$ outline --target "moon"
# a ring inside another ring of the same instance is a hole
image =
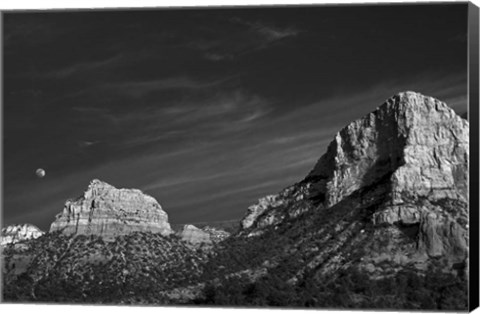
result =
[[[42,178],[46,175],[46,174],[45,170],[41,168],[37,169],[35,173],[36,173],[37,177]]]

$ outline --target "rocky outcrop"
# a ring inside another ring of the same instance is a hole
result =
[[[168,220],[168,215],[154,198],[148,195],[143,194],[140,190],[134,189],[118,189],[102,181],[95,179],[90,184],[88,188],[83,195],[76,199],[67,201],[62,213],[56,216],[56,220],[52,224],[49,232],[60,231],[64,234],[73,235],[83,234],[86,235],[99,235],[106,239],[111,239],[117,236],[128,234],[135,231],[158,233],[164,235],[168,235],[172,233]]]
[[[202,228],[202,230],[210,235],[210,239],[215,243],[218,243],[226,239],[232,235],[228,232],[224,230],[219,229],[207,226],[206,226]]]
[[[311,204],[307,201],[309,199],[311,182],[301,182],[286,188],[276,195],[269,195],[259,199],[256,204],[249,206],[246,214],[240,223],[241,230],[257,229],[279,224],[286,219],[294,218],[307,211],[311,208]],[[252,235],[262,233],[257,230],[252,232]]]
[[[420,228],[418,244],[420,250],[432,257],[445,257],[454,262],[463,262],[468,256],[468,232],[464,226],[452,219],[447,215],[441,214],[441,211],[433,212],[428,212],[424,211],[420,221]]]
[[[260,199],[259,199],[257,203],[248,207],[246,216],[241,220],[241,226],[243,229],[247,229],[251,227],[256,222],[257,218],[261,216],[266,210],[274,208],[282,204],[280,197],[277,195],[269,195],[265,197]]]
[[[12,244],[26,240],[38,238],[44,234],[39,228],[33,225],[29,224],[21,224],[17,225],[11,225],[1,229],[1,234],[0,245]]]
[[[415,252],[402,251],[418,258],[423,254],[430,257],[442,256],[455,262],[464,261],[468,254],[468,172],[469,150],[469,123],[458,115],[444,103],[436,99],[413,92],[404,92],[390,98],[373,112],[351,123],[335,135],[327,150],[304,180],[284,190],[277,195],[268,196],[249,208],[245,218],[241,221],[242,232],[251,236],[261,233],[266,227],[278,225],[308,211],[326,211],[346,203],[357,203],[362,213],[369,212],[369,224],[384,229],[383,236],[397,234],[397,230],[415,230],[415,234],[410,236],[416,241]]]
[[[183,229],[179,236],[185,242],[191,245],[195,246],[204,245],[208,245],[212,244],[212,241],[209,233],[202,230],[192,225],[186,224],[188,225],[184,225]]]
[[[391,192],[391,204],[403,204],[406,198],[415,200],[422,198],[437,200],[444,198],[460,199],[466,201],[468,197],[467,188],[468,181],[469,127],[468,122],[459,116],[443,102],[414,92],[403,92],[391,98],[376,110],[361,119],[353,122],[339,132],[329,146],[327,152],[318,162],[305,181],[314,181],[316,192],[325,206],[332,206],[356,190],[373,184],[386,175],[390,176]]]

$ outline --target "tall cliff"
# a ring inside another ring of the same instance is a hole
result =
[[[128,234],[135,231],[139,231],[157,233],[164,235],[168,235],[172,233],[167,214],[153,197],[143,194],[140,190],[134,189],[118,189],[102,181],[95,179],[90,184],[82,196],[74,200],[70,200],[66,202],[62,213],[58,214],[55,221],[51,224],[50,232],[59,231],[66,235],[79,234],[89,235],[92,234],[102,236],[103,238],[110,239],[116,236]]]
[[[465,202],[468,198],[467,188],[468,180],[469,124],[444,103],[431,97],[412,92],[403,92],[391,98],[376,110],[361,119],[353,122],[339,132],[329,146],[326,154],[322,156],[306,180],[314,182],[321,202],[326,206],[332,206],[354,191],[376,182],[385,175],[390,175],[391,193],[391,204],[403,204],[406,198],[411,199],[426,198],[433,201],[445,198],[457,199]]]
[[[327,150],[304,180],[283,190],[279,194],[267,196],[251,207],[242,221],[242,234],[249,236],[259,235],[271,227],[280,228],[306,212],[322,216],[323,221],[317,225],[317,233],[322,233],[324,221],[336,222],[335,228],[329,229],[327,237],[336,238],[323,248],[324,252],[341,245],[343,237],[362,244],[364,250],[371,249],[363,260],[364,267],[368,265],[367,260],[394,260],[402,264],[414,263],[416,268],[425,268],[431,257],[444,258],[450,265],[466,262],[468,255],[468,173],[469,149],[469,124],[444,103],[436,99],[413,92],[403,92],[392,97],[370,114],[349,124],[335,135]],[[320,257],[311,266],[323,265],[326,272],[328,262]],[[343,215],[339,221],[337,215]],[[364,232],[367,227],[371,232]]]

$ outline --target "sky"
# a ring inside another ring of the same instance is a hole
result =
[[[67,199],[80,196],[94,177],[120,188],[136,188],[156,198],[168,215],[171,223],[209,222],[241,219],[258,198],[275,193],[304,178],[325,151],[328,144],[342,127],[372,111],[392,95],[410,89],[443,100],[460,114],[467,112],[467,8],[465,4],[371,6],[336,6],[161,10],[14,12],[3,15],[3,174],[3,224],[32,223],[46,231]],[[39,179],[34,173],[37,168],[45,168],[46,176]]]

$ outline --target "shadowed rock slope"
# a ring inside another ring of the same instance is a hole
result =
[[[261,289],[261,284],[275,286],[268,291],[278,289],[268,304],[286,305],[338,307],[460,309],[466,308],[466,284],[468,276],[468,190],[469,124],[444,103],[436,99],[412,92],[404,92],[392,97],[370,114],[351,123],[335,135],[327,150],[304,180],[289,187],[277,194],[266,196],[250,207],[241,223],[241,232],[221,243],[223,248],[217,250],[217,258],[211,262],[213,268],[224,269],[224,284],[217,287],[215,291],[228,291],[232,274],[244,274],[244,285]],[[231,303],[236,298],[250,299],[249,293],[242,289],[209,299],[212,303],[221,304],[225,298]],[[439,291],[447,291],[454,286],[459,295],[449,304],[441,305]],[[442,278],[443,284],[428,286],[427,280]],[[244,301],[253,304],[269,298]],[[391,290],[382,288],[384,284],[391,285]],[[291,291],[283,296],[280,290]]]

